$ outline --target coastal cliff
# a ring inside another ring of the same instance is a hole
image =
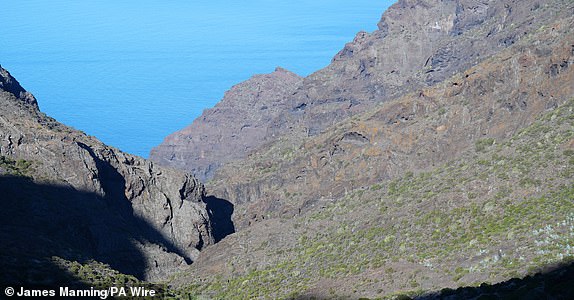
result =
[[[224,163],[243,158],[259,146],[283,137],[300,139],[320,134],[328,127],[359,113],[370,110],[375,105],[389,101],[410,92],[435,85],[509,47],[538,29],[557,15],[568,1],[554,1],[543,3],[535,0],[523,1],[475,1],[401,0],[392,5],[382,16],[377,30],[371,33],[361,32],[334,57],[330,65],[304,78],[277,71],[270,74],[257,76],[231,89],[221,102],[198,118],[190,126],[167,137],[163,143],[151,151],[150,159],[164,165],[178,168],[191,172],[203,180],[210,179]],[[253,97],[257,97],[257,105],[251,106]],[[237,93],[239,88],[250,92]]]
[[[150,160],[155,161],[159,164],[186,170],[192,173],[201,180],[211,179],[217,169],[226,163],[243,157],[248,153],[272,138],[273,120],[277,118],[291,106],[288,100],[302,80],[298,75],[278,67],[273,73],[257,75],[231,88],[214,108],[205,110],[203,114],[189,126],[166,137],[163,143],[151,151]]]

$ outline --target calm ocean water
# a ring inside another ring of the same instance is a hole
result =
[[[84,0],[80,1],[60,0],[11,0],[2,2],[2,33],[0,37],[0,64],[11,72],[22,84],[37,97],[42,110],[59,121],[97,137],[106,143],[131,153],[147,157],[151,148],[161,142],[165,136],[188,125],[206,108],[212,107],[232,85],[247,79],[254,74],[272,72],[277,65],[305,76],[327,65],[333,56],[360,30],[374,31],[383,11],[394,1],[290,0],[203,1],[167,0]]]

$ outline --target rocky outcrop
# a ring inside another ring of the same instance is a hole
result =
[[[243,157],[248,153],[267,141],[274,138],[272,133],[273,121],[293,105],[287,100],[300,83],[302,78],[293,73],[278,67],[274,72],[268,74],[256,75],[246,81],[231,88],[214,108],[205,110],[203,114],[189,126],[168,136],[163,143],[151,151],[150,159],[163,165],[175,167],[189,171],[202,180],[209,180],[218,168],[225,163]]]
[[[22,101],[37,108],[37,102],[33,95],[22,88],[18,81],[11,76],[8,71],[4,69],[0,66],[0,90],[10,93]]]
[[[1,69],[0,110],[0,153],[5,163],[13,161],[13,168],[19,168],[17,174],[11,174],[10,168],[3,168],[0,179],[32,187],[29,195],[21,196],[32,207],[43,201],[49,202],[62,193],[71,195],[61,202],[66,202],[70,212],[77,216],[67,216],[67,210],[57,204],[46,208],[45,214],[53,216],[55,222],[64,227],[78,228],[67,235],[44,233],[42,225],[36,224],[37,231],[34,236],[45,234],[47,238],[61,239],[61,245],[74,244],[81,255],[107,262],[129,274],[133,274],[145,279],[160,279],[193,261],[201,248],[213,242],[211,225],[203,198],[204,190],[202,184],[189,174],[160,167],[151,162],[105,145],[96,139],[59,123],[39,111],[33,96],[23,90],[15,79],[6,70]],[[75,245],[73,236],[80,237],[84,245]],[[64,251],[55,251],[49,254],[66,256]],[[16,210],[15,215],[27,215],[27,212]],[[93,210],[84,210],[80,204],[88,205]],[[9,202],[14,199],[2,198]]]
[[[265,113],[257,135],[238,129],[251,121],[231,125],[232,134],[222,135],[218,132],[229,132],[229,119],[236,113],[243,120],[240,97],[226,97],[220,105],[232,109],[226,114],[206,113],[185,130],[169,137],[160,148],[178,149],[166,157],[165,151],[157,151],[151,156],[157,161],[183,169],[206,168],[212,170],[232,160],[208,153],[223,153],[219,145],[233,146],[230,157],[244,160],[229,166],[209,184],[211,193],[240,205],[235,212],[239,227],[248,224],[250,219],[261,219],[271,211],[297,212],[305,202],[336,197],[346,191],[382,178],[395,176],[407,167],[422,168],[456,154],[442,148],[446,145],[430,139],[431,135],[419,136],[426,130],[419,119],[447,99],[465,102],[469,99],[484,99],[470,108],[462,108],[456,113],[458,117],[472,113],[473,123],[465,118],[433,125],[432,134],[452,134],[455,127],[459,135],[444,142],[453,145],[452,151],[461,151],[481,135],[503,128],[524,125],[524,119],[539,113],[550,94],[552,103],[560,95],[569,95],[567,88],[554,94],[552,85],[545,91],[533,91],[528,86],[547,86],[551,81],[541,76],[547,72],[553,76],[561,74],[565,85],[569,77],[559,63],[548,64],[545,60],[561,60],[551,55],[557,50],[538,45],[536,49],[527,47],[533,37],[547,31],[550,22],[571,15],[572,2],[559,0],[542,3],[535,1],[400,0],[390,7],[383,15],[374,33],[361,32],[336,55],[329,66],[305,78],[279,95],[261,98],[262,103],[276,98],[276,111],[270,115]],[[450,79],[453,75],[473,67],[513,46],[515,52],[506,59],[518,59],[520,50],[531,53],[520,60],[524,68],[502,68],[490,77],[473,78],[472,74],[460,79]],[[368,111],[377,111],[385,125],[370,124],[361,129],[349,119]],[[409,104],[394,103],[383,108],[377,106],[411,93]],[[410,156],[416,144],[422,158],[420,164]],[[412,124],[423,127],[399,131],[395,125]],[[511,111],[512,117],[493,121],[501,111]],[[501,97],[512,99],[505,104],[485,104]],[[294,201],[292,196],[285,202],[284,197],[294,193],[307,195]],[[313,156],[314,150],[308,148],[311,144],[324,151]],[[373,162],[360,162],[357,157],[373,157]],[[201,153],[209,156],[209,167],[205,167]],[[200,135],[201,147],[197,138],[192,143],[184,142]],[[321,141],[307,138],[325,136]],[[378,167],[371,166],[376,161],[382,165]],[[395,143],[396,149],[385,147]],[[240,145],[231,141],[245,141]],[[483,119],[475,117],[487,114]]]

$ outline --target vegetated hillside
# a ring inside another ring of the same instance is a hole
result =
[[[536,121],[507,138],[486,138],[477,140],[474,146],[459,157],[422,172],[409,172],[392,180],[384,180],[361,189],[350,190],[345,197],[322,204],[292,218],[276,218],[259,222],[206,249],[187,273],[180,274],[174,282],[195,294],[204,293],[218,299],[275,298],[296,297],[339,298],[379,297],[400,294],[418,295],[448,287],[471,286],[523,277],[574,256],[574,98],[562,105],[550,110]],[[559,294],[568,290],[546,291],[541,283],[521,292],[537,290],[541,293],[552,292]]]
[[[79,268],[79,264],[98,266],[99,270],[110,275],[122,273],[134,276],[129,279],[161,280],[195,260],[199,249],[214,242],[209,214],[203,196],[203,185],[190,175],[156,166],[151,162],[104,145],[96,139],[59,123],[40,112],[35,99],[4,69],[0,68],[0,181],[0,238],[2,242],[0,246],[0,283],[54,285],[69,277],[61,268],[73,267],[70,271],[76,275],[87,270]],[[107,275],[92,273],[87,275],[105,280]]]
[[[195,294],[201,293],[223,299],[266,298],[337,298],[382,297],[404,293],[417,294],[462,286],[477,286],[484,282],[495,283],[521,277],[573,256],[574,179],[574,20],[571,13],[560,14],[500,53],[430,88],[424,88],[376,107],[372,111],[355,116],[328,129],[323,133],[303,140],[286,136],[262,147],[245,160],[226,165],[207,188],[219,198],[231,200],[235,205],[234,220],[240,231],[205,249],[190,270],[175,277],[173,283]],[[539,281],[533,290],[551,293]]]
[[[243,158],[263,144],[284,136],[302,138],[319,134],[328,127],[348,117],[371,109],[375,105],[425,87],[432,86],[514,44],[538,29],[558,14],[571,15],[571,1],[562,0],[544,1],[533,0],[521,1],[508,0],[496,1],[455,0],[451,1],[431,0],[399,0],[383,14],[377,29],[372,33],[361,32],[336,55],[329,66],[303,79],[286,72],[277,71],[267,75],[260,75],[234,87],[214,109],[206,111],[188,127],[171,135],[159,146],[152,151],[150,158],[159,163],[191,171],[202,179],[210,179],[218,168],[229,161]]]

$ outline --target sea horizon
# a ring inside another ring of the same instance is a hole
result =
[[[225,3],[220,1],[206,3],[139,1],[88,1],[77,3],[58,0],[47,3],[37,0],[4,3],[6,33],[0,45],[0,64],[6,69],[29,91],[35,95],[43,112],[61,122],[98,138],[109,145],[139,156],[148,157],[151,148],[160,144],[166,136],[188,125],[206,109],[214,106],[229,88],[257,74],[270,73],[278,66],[305,77],[328,65],[335,54],[361,30],[371,32],[375,30],[382,13],[393,1],[385,1],[383,9],[380,2],[362,0],[349,3],[342,1],[297,1]]]

